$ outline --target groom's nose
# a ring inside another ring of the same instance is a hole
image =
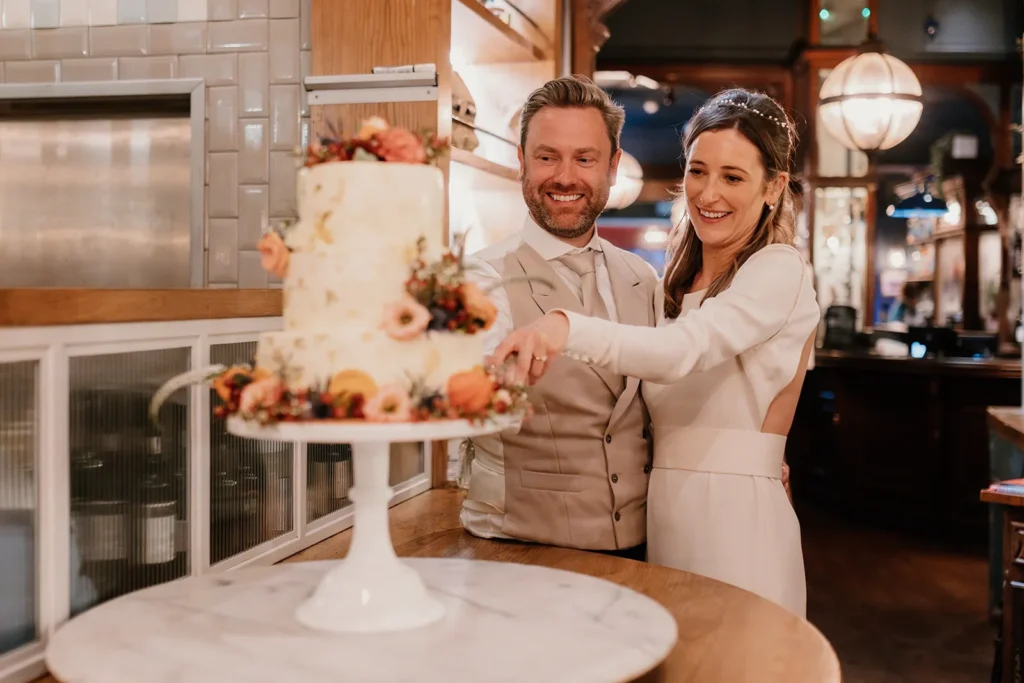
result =
[[[562,160],[558,166],[554,178],[558,182],[565,185],[571,185],[575,183],[577,179],[577,169],[572,160]]]

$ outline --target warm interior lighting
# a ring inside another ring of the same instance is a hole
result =
[[[643,170],[638,160],[623,149],[618,166],[616,180],[610,191],[609,198],[605,209],[620,209],[630,206],[638,197],[643,185]]]
[[[923,110],[921,85],[913,72],[904,62],[867,45],[860,53],[843,61],[831,72],[822,85],[819,96],[819,108],[823,125],[834,138],[847,148],[867,152],[889,149],[906,139],[918,124]]]

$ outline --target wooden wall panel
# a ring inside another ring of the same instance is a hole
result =
[[[363,119],[373,115],[382,115],[395,125],[417,130],[423,128],[436,129],[441,136],[450,136],[450,72],[449,55],[451,36],[451,0],[313,0],[311,20],[311,75],[369,74],[374,66],[391,66],[421,63],[434,63],[439,71],[439,102],[395,103],[322,106],[314,107],[311,116],[314,135],[324,134],[330,121],[343,133],[352,133]]]

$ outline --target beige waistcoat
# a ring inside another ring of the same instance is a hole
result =
[[[631,548],[645,541],[646,500],[651,458],[651,443],[647,412],[640,396],[638,380],[629,378],[620,394],[611,387],[622,386],[610,372],[562,356],[553,360],[546,375],[529,391],[534,412],[517,433],[501,435],[504,459],[505,503],[502,532],[516,539],[573,548],[604,550]],[[513,324],[518,328],[557,308],[582,312],[580,301],[536,250],[524,244],[498,261],[505,278],[528,276],[547,280],[506,283]],[[604,241],[603,248],[620,323],[648,326],[654,325],[653,294],[657,277],[643,260]]]

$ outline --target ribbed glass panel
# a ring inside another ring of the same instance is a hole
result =
[[[314,521],[350,505],[348,494],[353,482],[353,472],[351,448],[348,444],[308,444],[307,449],[307,521]]]
[[[166,380],[191,368],[189,347],[69,358],[70,387],[69,406],[71,521],[71,610],[73,615],[108,599],[184,576],[188,573],[188,389],[178,390],[161,408],[158,429],[148,420],[148,405],[153,394]]]
[[[264,441],[237,437],[227,433],[224,420],[213,418],[210,430],[210,563],[215,564],[293,530],[293,443]],[[250,362],[256,350],[256,342],[210,345],[210,363],[229,365]],[[223,403],[211,389],[211,406],[215,408]]]
[[[37,639],[36,602],[38,592],[36,558],[37,535],[36,522],[37,499],[35,474],[38,460],[38,361],[0,363],[0,546],[0,655]]]

